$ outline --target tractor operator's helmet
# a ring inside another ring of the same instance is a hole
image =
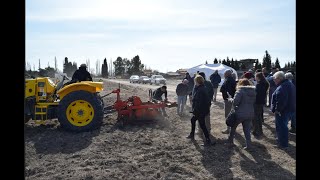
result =
[[[81,64],[79,68],[85,68],[86,69],[87,68],[86,64]]]

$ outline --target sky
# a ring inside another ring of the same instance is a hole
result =
[[[101,62],[107,57],[108,63],[119,57],[131,59],[138,54],[143,64],[149,68],[163,72],[175,71],[181,68],[189,68],[207,62],[213,63],[214,58],[220,59],[233,58],[238,60],[249,58],[258,59],[261,63],[267,49],[273,62],[278,58],[281,66],[290,61],[296,61],[296,5],[294,0],[271,0],[265,1],[237,0],[115,0],[33,0],[26,0],[26,63],[38,70],[39,58],[43,69],[49,65],[54,68],[54,59],[57,59],[58,69],[62,70],[64,58],[68,57],[69,61],[75,62],[79,65],[89,59],[91,68],[95,68],[96,60]]]

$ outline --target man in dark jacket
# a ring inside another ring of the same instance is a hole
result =
[[[163,93],[165,97],[165,101],[167,101],[167,88],[164,84],[164,86],[157,88],[153,93],[153,95],[152,99],[154,100],[161,101],[163,100],[162,97]],[[162,110],[163,116],[168,117],[167,112],[166,114],[165,108],[161,108]]]
[[[201,75],[204,79],[204,84],[208,94],[209,99],[208,97],[209,110],[208,114],[205,117],[205,124],[209,133],[211,132],[211,128],[210,115],[210,109],[211,103],[213,96],[214,91],[213,90],[213,86],[210,81],[206,80],[206,77],[204,72],[200,72],[199,75]],[[199,123],[198,126],[199,124],[198,129],[199,133],[202,134],[201,129],[199,126],[201,125]]]
[[[285,78],[285,74],[281,71],[277,72],[273,75],[273,77],[275,82],[278,86],[272,95],[271,111],[275,114],[276,128],[278,144],[279,149],[280,148],[284,148],[288,147],[288,122],[290,114],[290,113],[295,112],[296,108],[296,94],[294,85],[286,79]]]
[[[198,120],[200,124],[200,126],[205,136],[206,142],[205,146],[206,145],[210,145],[211,144],[210,135],[206,127],[205,122],[205,116],[209,113],[210,105],[208,100],[209,98],[208,93],[205,87],[203,77],[199,75],[198,74],[195,78],[196,86],[195,84],[194,93],[192,107],[192,112],[193,116],[191,119],[191,124],[192,126],[190,135],[186,138],[194,139],[195,129],[197,119]]]
[[[224,100],[225,118],[226,118],[231,110],[232,106],[232,101],[231,103],[228,99],[229,97],[232,98],[234,97],[236,90],[236,82],[232,76],[232,71],[228,69],[224,73],[224,77],[225,79],[220,89],[220,91],[222,94]],[[230,127],[227,127],[227,129],[223,131],[222,132],[222,133],[229,134],[230,130]]]
[[[186,79],[184,79],[183,82],[178,84],[176,88],[176,93],[178,97],[177,99],[178,99],[177,105],[178,103],[177,112],[178,116],[183,115],[185,102],[188,94],[188,80]]]
[[[92,78],[90,74],[87,70],[87,68],[86,64],[81,64],[78,70],[75,71],[72,77],[72,80],[70,80],[76,82],[80,81],[78,82],[85,81],[92,81]]]
[[[217,89],[218,89],[219,84],[221,81],[221,77],[218,73],[218,70],[217,70],[210,76],[210,80],[213,86],[214,94],[213,102],[216,102]]]

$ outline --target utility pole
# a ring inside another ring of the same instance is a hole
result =
[[[55,71],[57,71],[57,60],[55,55]]]

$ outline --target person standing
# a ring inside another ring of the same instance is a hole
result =
[[[213,97],[214,91],[213,92],[213,87],[210,81],[206,80],[206,77],[204,72],[200,72],[199,75],[201,75],[204,79],[204,84],[208,94],[209,113],[205,116],[205,123],[209,133],[211,132],[211,127],[210,116],[210,112],[211,102]],[[198,124],[198,130],[200,134],[202,134],[201,127],[200,129],[200,124]]]
[[[178,101],[177,104],[178,102],[177,111],[177,115],[182,116],[184,111],[184,107],[188,93],[188,80],[186,79],[184,79],[183,82],[178,84],[176,88],[176,93],[178,97]]]
[[[295,112],[291,112],[289,116],[289,120],[291,120],[291,130],[290,128],[289,132],[294,133],[296,133],[296,112],[294,111]],[[293,74],[290,72],[289,72],[285,74],[285,78],[289,80],[292,84],[293,82],[294,88],[295,86],[294,90],[296,88]],[[296,103],[295,101],[294,103]]]
[[[257,137],[259,137],[263,135],[262,127],[263,117],[263,108],[266,103],[266,100],[267,92],[269,88],[269,84],[267,80],[265,78],[262,72],[260,72],[255,74],[255,78],[257,82],[255,90],[256,94],[256,100],[254,106],[254,110],[255,116],[252,122],[253,126],[253,135]]]
[[[188,87],[188,92],[190,107],[192,106],[192,93],[194,86],[194,77],[193,79],[187,71],[186,76],[184,79],[188,80],[188,85],[187,83]],[[186,99],[185,104],[186,106],[186,103],[187,99]]]
[[[246,141],[246,145],[244,149],[250,149],[251,147],[251,134],[250,136],[251,123],[254,117],[254,105],[256,98],[255,88],[252,84],[248,79],[244,78],[245,79],[240,79],[237,85],[237,90],[235,94],[233,99],[231,98],[230,97],[229,101],[233,101],[233,106],[235,110],[237,119],[235,124],[231,129],[229,136],[228,141],[230,145],[234,145],[233,141],[237,126],[241,123],[243,127],[243,129],[245,136]]]
[[[269,102],[268,107],[270,107],[271,103],[272,95],[275,90],[277,87],[277,86],[274,81],[273,79],[273,75],[277,72],[277,68],[273,67],[272,70],[272,72],[268,75],[267,79],[269,83],[270,87],[269,88]]]
[[[210,80],[212,84],[214,93],[213,102],[216,102],[217,91],[219,84],[221,81],[221,77],[218,73],[218,70],[214,70],[216,71],[210,76]]]
[[[224,77],[225,79],[220,89],[220,91],[222,94],[222,95],[224,102],[225,117],[227,117],[232,107],[232,102],[230,102],[229,103],[228,98],[233,98],[236,90],[236,82],[232,76],[232,71],[229,69],[224,72]],[[230,132],[230,127],[227,127],[227,129],[223,131],[222,132],[222,133],[227,134]]]
[[[273,76],[273,78],[277,87],[273,94],[272,93],[271,110],[275,115],[276,128],[277,136],[277,142],[278,142],[277,146],[280,148],[287,148],[288,146],[288,120],[291,112],[295,112],[296,108],[295,105],[296,99],[295,88],[293,84],[287,79],[285,79],[285,74],[281,71],[277,71]]]
[[[204,134],[206,140],[205,141],[205,145],[211,145],[210,135],[205,124],[205,117],[209,112],[210,105],[208,100],[209,96],[204,84],[204,79],[201,75],[196,75],[195,80],[194,97],[193,95],[192,111],[191,111],[193,115],[191,119],[191,131],[189,135],[187,138],[194,140],[194,138],[196,122],[198,120],[200,124],[200,126]]]

